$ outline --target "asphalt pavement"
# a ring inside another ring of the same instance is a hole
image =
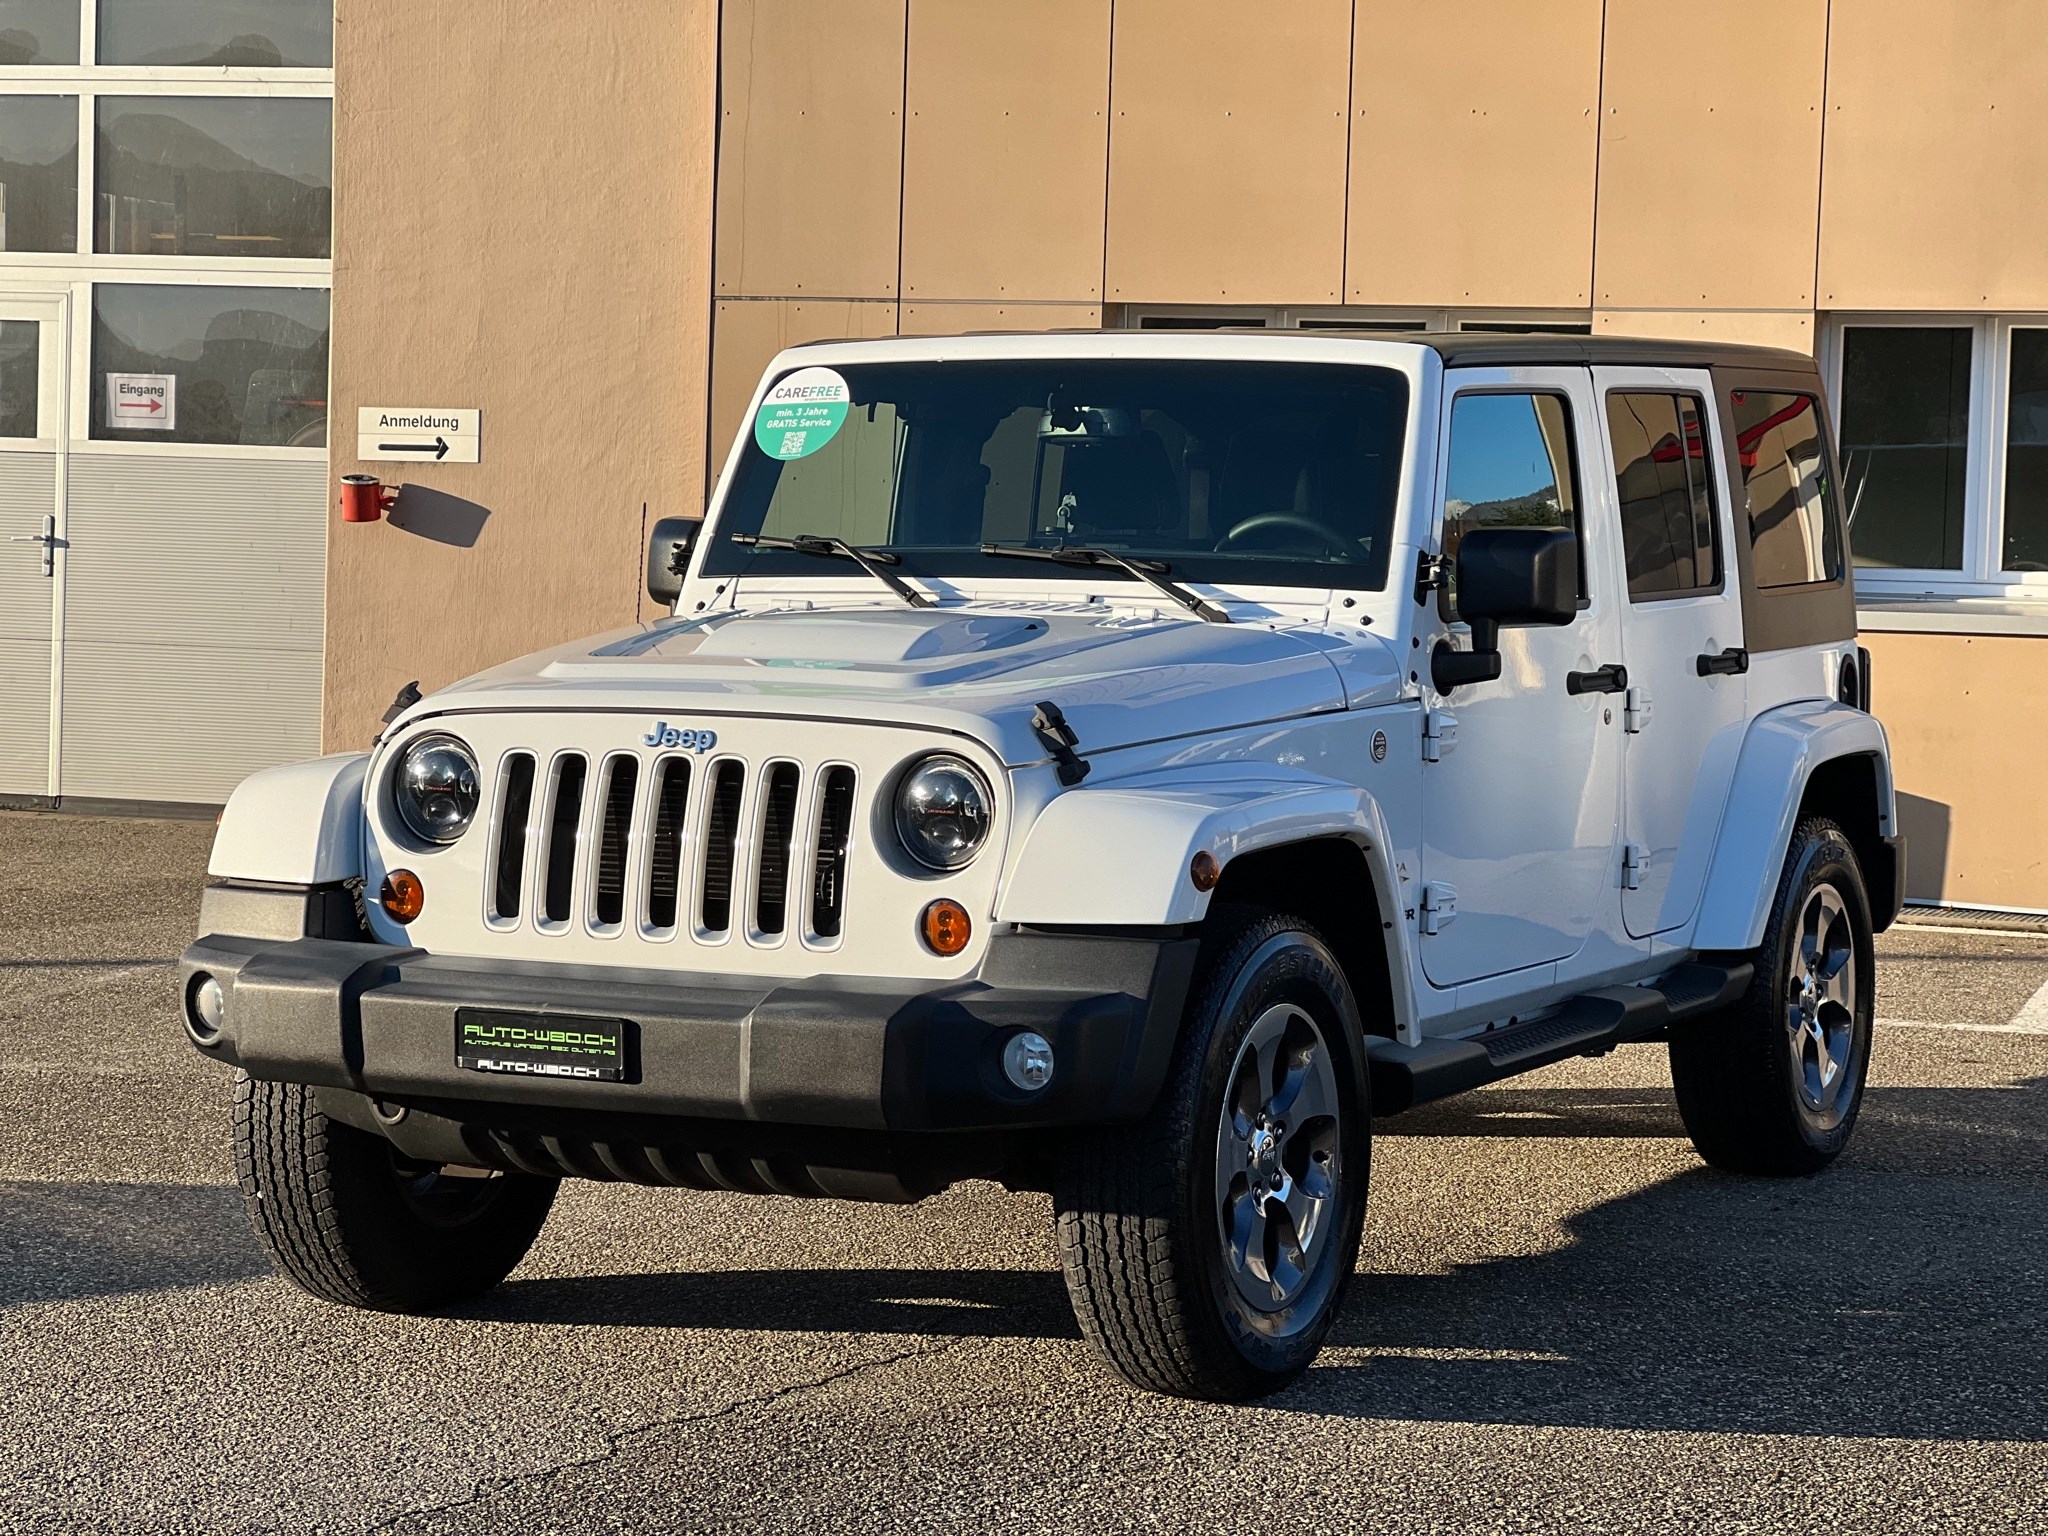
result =
[[[1569,1064],[1383,1123],[1376,1145],[1364,1258],[1333,1345],[1296,1389],[1250,1408],[1196,1405],[1133,1394],[1097,1369],[1079,1341],[1054,1263],[1047,1200],[976,1183],[905,1209],[569,1183],[531,1257],[499,1292],[458,1316],[412,1319],[338,1310],[272,1278],[242,1218],[228,1151],[229,1077],[187,1049],[175,1020],[175,956],[192,934],[211,825],[0,814],[0,1532],[1143,1531],[1314,1532],[2046,1532],[2048,1509],[2048,938],[1899,927],[1882,939],[1873,1081],[1854,1144],[1830,1172],[1807,1181],[1751,1182],[1707,1171],[1685,1142],[1656,1047]]]

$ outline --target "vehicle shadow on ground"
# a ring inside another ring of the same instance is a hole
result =
[[[1562,1247],[1422,1273],[1361,1273],[1321,1365],[1268,1409],[1387,1419],[1591,1428],[2016,1441],[2048,1441],[2040,1341],[2048,1325],[2048,1079],[2009,1089],[1873,1089],[1854,1149],[1826,1175],[1798,1180],[1750,1180],[1697,1168],[1571,1217]],[[854,1269],[540,1279],[511,1283],[471,1314],[483,1319],[755,1331],[876,1332],[964,1338],[1075,1337],[1060,1278],[1046,1271]],[[1683,1135],[1667,1091],[1531,1088],[1481,1094],[1387,1123],[1389,1135],[1644,1137]],[[1997,1170],[1992,1179],[1956,1178],[1958,1160]]]
[[[269,1272],[243,1215],[238,1190],[218,1186],[0,1181],[0,1310],[48,1301],[159,1291],[223,1283]]]
[[[1853,1145],[1832,1170],[1810,1179],[1748,1180],[1699,1167],[1571,1217],[1566,1247],[1452,1267],[1439,1274],[1377,1273],[1361,1276],[1322,1367],[1274,1407],[1384,1418],[1591,1428],[2048,1441],[2048,1406],[2039,1341],[2048,1325],[2048,1078],[2004,1088],[1872,1088]],[[1479,1093],[1388,1122],[1390,1136],[1684,1136],[1668,1091],[1528,1087]]]
[[[1079,1338],[1060,1275],[1050,1271],[875,1269],[832,1269],[613,1275],[513,1280],[468,1314],[498,1322],[536,1322],[739,1331],[879,1333],[968,1338]]]

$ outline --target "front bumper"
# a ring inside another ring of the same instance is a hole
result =
[[[218,979],[227,994],[221,1030],[197,1048],[260,1079],[307,1084],[486,1124],[533,1109],[602,1117],[834,1128],[866,1132],[996,1131],[1127,1122],[1146,1112],[1164,1079],[1192,969],[1195,940],[1030,934],[996,936],[977,979],[920,992],[905,983],[828,977],[795,982],[644,970],[482,962],[346,939],[209,934],[181,957],[186,999],[201,971]],[[619,1082],[482,1073],[455,1066],[456,1011],[467,1006],[626,1021],[627,1080]],[[1034,1095],[1011,1087],[999,1068],[1002,1045],[1026,1028],[1053,1042],[1056,1065],[1052,1083]]]

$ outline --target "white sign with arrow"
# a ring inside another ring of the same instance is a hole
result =
[[[358,444],[356,456],[359,461],[478,463],[480,459],[480,409],[398,408],[361,407],[358,413]]]
[[[107,373],[106,378],[108,426],[116,430],[176,430],[176,376],[157,374]]]

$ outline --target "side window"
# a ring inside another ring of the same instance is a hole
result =
[[[1710,470],[1711,458],[1700,399],[1689,395],[1615,392],[1607,395],[1606,410],[1614,458],[1629,595],[1634,602],[1714,591],[1720,586],[1721,568]]]
[[[1464,533],[1475,528],[1507,526],[1565,529],[1580,540],[1579,597],[1587,596],[1583,542],[1569,406],[1561,394],[1533,393],[1467,393],[1454,397],[1445,480],[1442,610],[1445,619],[1456,618],[1455,556]]]
[[[1735,390],[1730,397],[1737,435],[1737,456],[1744,482],[1755,585],[1760,589],[1840,581],[1844,571],[1842,544],[1815,398],[1804,394]]]

